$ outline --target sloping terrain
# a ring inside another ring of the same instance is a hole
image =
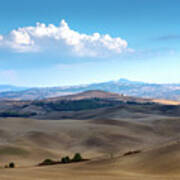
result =
[[[75,152],[81,152],[87,157],[91,156],[96,157],[102,156],[109,157],[112,152],[116,157],[132,149],[146,150],[147,148],[151,148],[155,145],[157,146],[166,144],[173,141],[173,142],[179,138],[179,134],[180,126],[179,119],[162,119],[162,117],[157,117],[157,120],[150,120],[147,122],[138,119],[128,120],[100,119],[84,121],[82,120],[48,120],[44,121],[40,120],[22,119],[0,119],[1,127],[1,143],[0,150],[2,157],[0,159],[5,161],[19,157],[19,162],[27,160],[28,164],[31,164],[31,157],[38,156],[34,159],[34,163],[40,161],[44,158],[49,157],[54,157],[59,158],[66,153],[71,154]]]
[[[82,121],[84,120],[39,120],[12,118],[4,119],[0,119],[1,126],[0,131],[0,152],[1,156],[0,161],[2,167],[9,162],[13,161],[16,165],[16,169],[0,169],[0,179],[11,179],[26,180],[38,178],[39,179],[81,179],[118,179],[122,177],[121,179],[166,179],[171,178],[178,179],[180,176],[179,170],[180,166],[180,154],[179,150],[180,146],[179,140],[180,136],[180,118],[169,118],[161,116],[155,116],[151,119],[150,117],[136,117],[128,119],[118,118],[117,114],[111,119],[97,119]],[[89,162],[84,162],[76,164],[41,167],[35,167],[38,163],[47,158],[49,158],[57,160],[66,155],[72,156],[75,152],[79,152],[85,157],[91,159]],[[124,156],[125,153],[138,149],[140,153],[128,156]]]

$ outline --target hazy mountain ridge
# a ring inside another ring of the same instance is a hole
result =
[[[129,96],[133,96],[147,98],[153,98],[164,99],[180,101],[180,84],[164,84],[146,83],[142,82],[130,81],[125,79],[121,79],[118,81],[112,81],[101,83],[97,83],[86,85],[72,86],[64,87],[60,87],[38,88],[31,88],[20,91],[15,90],[6,92],[1,92],[0,95],[0,99],[4,99],[25,100],[29,100],[42,99],[61,96],[92,90],[99,90],[117,93],[122,94]]]
[[[29,89],[25,87],[21,87],[10,85],[0,85],[0,93],[4,92],[15,91],[21,91]]]

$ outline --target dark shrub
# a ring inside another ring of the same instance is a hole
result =
[[[9,164],[9,168],[15,168],[15,164],[12,162],[10,163]]]
[[[78,162],[82,160],[81,154],[80,153],[76,153],[73,158],[72,161],[74,162]]]
[[[4,168],[9,168],[9,166],[7,165],[5,165]]]
[[[124,152],[124,156],[133,155],[134,154],[141,153],[141,150],[136,150],[134,151],[129,151],[125,153]]]
[[[67,155],[65,158],[64,156],[61,160],[61,163],[70,163],[71,161],[69,157]]]

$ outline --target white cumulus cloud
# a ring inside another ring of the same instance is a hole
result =
[[[100,33],[95,33],[91,35],[85,34],[80,33],[71,29],[65,21],[66,20],[62,20],[59,26],[56,26],[52,24],[46,25],[41,23],[37,23],[36,26],[32,26],[20,28],[11,31],[8,35],[4,36],[0,35],[0,47],[4,47],[9,48],[18,52],[27,52],[52,51],[54,50],[60,53],[67,53],[70,55],[83,56],[92,57],[105,56],[115,54],[120,54],[126,52],[132,52],[132,49],[129,49],[127,41],[122,39],[119,37],[114,38],[107,34],[103,35],[99,34]]]

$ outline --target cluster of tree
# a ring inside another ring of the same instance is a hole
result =
[[[70,163],[79,162],[84,161],[84,160],[81,155],[80,153],[76,153],[73,157],[72,159],[68,156],[62,157],[60,161],[55,161],[51,159],[46,159],[41,163],[39,164],[40,166],[47,165],[63,164]]]
[[[117,101],[112,101],[104,99],[93,98],[93,99],[74,100],[66,100],[51,102],[42,102],[44,101],[38,102],[33,102],[33,105],[40,106],[47,110],[48,111],[52,110],[57,111],[77,111],[89,109],[95,109],[105,107],[109,107],[121,104],[121,102]]]
[[[72,159],[69,158],[69,156],[63,157],[62,156],[61,163],[66,163],[79,162],[83,160],[83,159],[80,153],[76,153]]]
[[[37,114],[35,113],[31,112],[33,113],[29,112],[30,113],[26,112],[28,113],[14,112],[10,111],[6,111],[4,112],[0,112],[0,117],[6,117],[4,118],[9,117],[22,117],[26,118],[27,117],[34,116]]]

